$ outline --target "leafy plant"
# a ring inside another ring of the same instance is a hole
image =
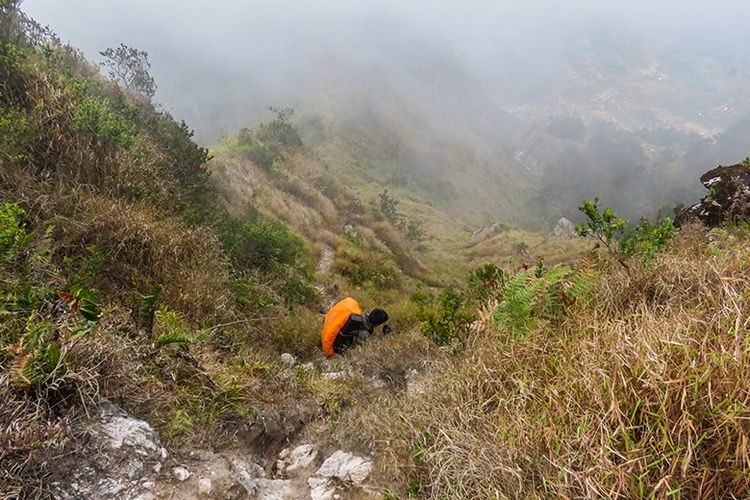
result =
[[[26,228],[26,224],[22,221],[26,214],[25,211],[16,204],[6,203],[0,207],[0,258],[7,258],[15,254],[21,250],[31,242],[32,236],[27,233]]]
[[[628,232],[620,241],[620,250],[625,257],[630,257],[637,254],[641,256],[643,262],[649,262],[660,252],[661,252],[677,231],[671,219],[672,218],[666,217],[656,224],[652,224],[648,220],[644,219],[634,228]]]
[[[471,271],[468,277],[468,284],[469,290],[474,298],[482,305],[486,305],[490,299],[495,298],[504,290],[507,278],[505,272],[496,265],[492,263],[486,263],[481,266]]]
[[[370,283],[379,288],[386,288],[399,286],[401,282],[401,276],[398,269],[392,261],[380,254],[355,247],[340,247],[335,254],[334,268],[337,272],[346,277],[354,284],[359,285]]]
[[[62,351],[57,341],[52,339],[54,332],[54,326],[46,321],[38,321],[30,317],[26,325],[26,332],[23,338],[12,350],[16,356],[11,363],[10,371],[11,379],[17,388],[25,390],[33,387],[42,388],[56,387],[67,372],[67,366],[63,361]]]
[[[288,149],[294,149],[302,146],[302,141],[298,130],[291,120],[295,112],[293,108],[289,107],[283,108],[272,106],[268,109],[276,115],[275,119],[266,124],[261,125],[258,134],[258,138],[265,143],[273,143]]]
[[[494,314],[495,323],[516,338],[520,338],[537,325],[538,321],[559,319],[565,312],[566,308],[571,306],[587,289],[585,281],[578,278],[574,272],[566,266],[558,265],[540,275],[536,271],[532,274],[526,271],[520,273],[508,280],[500,303]]]
[[[139,324],[146,329],[147,332],[151,333],[153,329],[155,315],[157,308],[158,301],[163,291],[163,287],[160,285],[156,285],[149,290],[145,295],[140,295],[137,310],[137,319]]]
[[[421,331],[423,335],[439,345],[446,345],[457,339],[462,339],[468,333],[470,326],[476,319],[476,315],[467,309],[465,296],[450,286],[442,292],[438,299],[437,307],[423,312],[422,317],[422,326]]]
[[[194,433],[194,424],[188,413],[178,408],[170,421],[167,429],[165,435],[168,439],[180,436],[191,435]]]
[[[425,239],[426,235],[422,222],[418,220],[410,219],[408,220],[402,217],[398,221],[396,225],[403,233],[410,242],[415,243],[421,242]]]
[[[378,205],[379,209],[383,216],[387,219],[395,222],[398,216],[397,209],[399,202],[400,201],[390,195],[386,188],[383,192],[378,195]]]
[[[130,121],[114,110],[111,102],[107,99],[92,96],[85,99],[76,110],[72,121],[73,129],[89,134],[100,148],[110,148],[117,146],[127,150],[133,146],[135,139],[135,132]]]
[[[221,227],[222,242],[235,262],[241,267],[248,267],[267,272],[277,271],[285,266],[300,266],[308,255],[304,240],[299,236],[291,232],[287,227],[277,220],[268,218],[259,218],[253,221],[243,222],[237,219],[227,219]]]
[[[277,304],[277,302],[273,297],[266,293],[258,287],[251,281],[247,279],[238,279],[232,283],[231,287],[232,295],[235,301],[239,306],[253,310],[262,309],[267,309]]]
[[[73,286],[70,292],[60,291],[57,292],[58,297],[67,303],[70,310],[77,312],[86,320],[95,323],[101,318],[101,310],[98,305],[98,294],[95,290],[83,288],[78,286]]]
[[[167,306],[161,305],[155,314],[155,330],[160,334],[154,342],[154,346],[158,348],[174,344],[188,344],[190,340],[185,332],[185,325],[183,319],[177,312],[170,310]]]
[[[654,225],[644,218],[637,226],[627,229],[628,221],[621,218],[609,208],[600,213],[598,206],[598,197],[592,203],[585,199],[579,210],[587,216],[588,222],[575,228],[580,236],[593,235],[600,243],[604,244],[609,251],[624,268],[630,269],[624,260],[638,254],[645,263],[652,260],[657,253],[663,250],[666,245],[677,231],[671,219],[666,217]]]
[[[622,235],[627,225],[627,220],[622,219],[608,207],[600,212],[599,205],[599,198],[597,197],[593,202],[588,200],[583,200],[582,205],[578,208],[587,218],[587,222],[576,227],[575,230],[582,238],[591,235],[607,248],[610,254],[614,256],[620,264],[626,268],[628,267],[624,260],[617,250],[616,240],[618,236]]]

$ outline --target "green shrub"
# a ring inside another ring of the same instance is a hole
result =
[[[378,207],[382,215],[387,219],[391,221],[395,222],[398,217],[397,207],[400,201],[390,195],[386,188],[383,192],[378,195]]]
[[[23,161],[28,155],[30,126],[26,112],[13,107],[4,107],[0,106],[0,135],[3,139],[0,145],[0,160],[6,161],[12,163]]]
[[[301,147],[303,144],[298,129],[291,121],[295,111],[290,107],[285,108],[271,107],[268,109],[275,114],[276,118],[268,123],[261,125],[257,135],[261,142],[275,144],[287,149],[292,150]]]
[[[666,245],[677,231],[671,219],[667,217],[656,224],[652,224],[644,218],[637,226],[627,229],[628,221],[621,218],[608,207],[601,213],[598,206],[599,199],[595,198],[593,202],[585,200],[579,209],[587,218],[587,222],[576,227],[577,233],[583,237],[593,235],[624,268],[630,269],[625,260],[635,255],[640,255],[644,263],[652,260]]]
[[[32,236],[27,233],[25,223],[22,221],[26,214],[24,210],[16,204],[6,203],[0,207],[0,258],[8,258],[19,252],[31,242]]]
[[[627,220],[622,219],[608,207],[602,212],[599,211],[599,198],[595,198],[593,202],[587,200],[583,200],[582,205],[578,208],[587,218],[587,222],[576,227],[576,231],[580,236],[585,237],[589,235],[593,236],[608,249],[611,253],[616,254],[616,240],[624,231],[627,225]]]
[[[620,242],[620,250],[625,257],[630,257],[636,255],[640,255],[644,263],[652,260],[657,254],[661,252],[677,231],[670,217],[666,217],[656,224],[652,224],[648,220],[644,219],[634,228],[626,232]]]
[[[349,279],[354,285],[364,285],[370,283],[378,288],[398,287],[401,283],[401,276],[399,270],[393,262],[382,255],[355,247],[340,247],[334,258],[334,270]]]
[[[423,335],[439,345],[446,345],[457,339],[462,340],[469,331],[470,325],[476,320],[476,316],[466,308],[466,297],[450,286],[442,292],[438,299],[437,306],[422,312],[422,324],[421,331]]]
[[[238,279],[232,283],[231,288],[233,298],[237,305],[246,310],[257,310],[270,308],[278,303],[273,297],[266,293],[258,287],[251,281],[247,279]]]
[[[279,153],[267,147],[253,138],[251,138],[246,142],[241,142],[237,147],[238,153],[255,164],[269,171],[273,166],[275,161],[280,159]]]
[[[225,221],[221,229],[222,243],[236,264],[240,268],[247,267],[267,272],[275,272],[286,266],[301,266],[306,267],[308,255],[307,248],[303,239],[289,230],[285,225],[274,219],[257,217],[254,221],[243,222],[234,218]]]
[[[468,277],[468,285],[471,295],[482,305],[486,305],[490,299],[495,298],[503,291],[507,278],[503,270],[493,263],[486,263],[481,266],[471,271]]]
[[[72,125],[74,130],[89,134],[100,146],[105,148],[117,146],[128,150],[134,144],[135,136],[135,131],[130,117],[125,117],[114,111],[110,100],[92,96],[85,99],[74,113]]]
[[[279,287],[279,293],[288,305],[311,305],[320,298],[319,293],[310,283],[308,279],[298,273],[293,272],[289,272],[286,277],[281,279],[281,283]]]
[[[28,102],[28,97],[26,92],[27,84],[27,76],[22,67],[29,54],[28,50],[6,40],[5,37],[0,37],[0,103],[4,106],[8,106],[12,104],[19,104],[24,108]],[[10,27],[2,26],[4,20],[9,18],[0,5],[0,29],[7,30],[13,29]]]

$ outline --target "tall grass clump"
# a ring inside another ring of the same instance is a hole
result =
[[[750,268],[743,230],[734,228],[711,234],[712,244],[703,228],[685,228],[663,252],[646,265],[632,265],[630,270],[602,259],[585,259],[575,270],[589,282],[589,292],[556,321],[532,312],[536,322],[524,325],[525,335],[517,336],[505,321],[475,334],[474,349],[459,361],[447,364],[428,395],[410,402],[412,409],[401,412],[403,425],[390,431],[391,439],[401,440],[403,449],[420,449],[403,484],[417,478],[433,498],[588,498],[744,498],[750,491],[750,467],[747,450],[750,410],[750,337],[746,334],[750,319]],[[536,281],[525,275],[526,291]]]

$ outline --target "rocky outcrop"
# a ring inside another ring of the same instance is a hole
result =
[[[235,451],[218,453],[210,450],[179,450],[170,454],[161,444],[158,433],[145,421],[135,418],[107,400],[103,400],[96,415],[84,424],[88,438],[86,446],[65,482],[56,485],[56,497],[66,499],[83,498],[97,500],[121,499],[136,500],[179,499],[185,498],[287,500],[310,498],[321,500],[343,498],[356,493],[356,498],[368,498],[372,496],[365,483],[373,467],[372,461],[341,450],[336,451],[320,464],[319,451],[312,443],[282,450],[275,461],[275,474],[271,477],[252,455]]]
[[[683,225],[690,220],[697,219],[709,227],[715,227],[721,225],[728,219],[750,217],[750,164],[744,163],[731,166],[720,166],[706,173],[700,178],[701,182],[709,191],[708,195],[699,202],[678,214],[675,221],[676,226]]]
[[[349,491],[353,488],[361,488],[364,482],[368,478],[373,466],[371,461],[340,450],[338,450],[325,460],[314,476],[308,478],[308,484],[310,488],[310,497],[314,500],[333,500],[338,497],[337,490],[340,486]]]
[[[562,217],[557,223],[553,229],[550,234],[552,237],[563,238],[572,238],[576,236],[575,227],[571,221],[564,217]]]
[[[88,435],[88,441],[82,454],[82,458],[70,472],[67,484],[58,485],[57,496],[61,498],[86,498],[95,500],[121,498],[149,498],[168,455],[166,449],[162,447],[157,433],[147,422],[132,417],[108,400],[103,400],[100,404],[97,415],[85,424],[84,432]]]
[[[282,477],[291,477],[296,476],[309,467],[314,462],[318,455],[318,451],[310,444],[306,444],[297,447],[292,450],[288,449],[284,449],[280,454],[276,465],[277,474]]]
[[[481,238],[486,238],[492,235],[497,234],[504,231],[508,229],[508,226],[499,222],[494,223],[486,225],[473,231],[470,240],[475,241]]]

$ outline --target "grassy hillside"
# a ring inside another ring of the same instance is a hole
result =
[[[378,416],[356,411],[347,415],[343,428],[369,429],[369,439],[386,453],[381,463],[382,478],[397,477],[391,492],[412,491],[430,498],[648,497],[713,498],[745,497],[749,488],[746,449],[749,388],[746,375],[749,349],[746,334],[749,287],[747,264],[747,224],[708,231],[700,226],[684,227],[663,254],[646,264],[630,260],[629,271],[605,255],[591,254],[570,268],[549,268],[542,273],[521,272],[510,278],[479,316],[482,325],[456,345],[458,355],[435,359],[433,384],[423,394],[385,401]]]
[[[739,223],[710,231],[699,225],[685,226],[672,240],[671,223],[662,240],[634,239],[625,263],[584,240],[551,237],[514,226],[535,217],[534,211],[514,212],[531,190],[521,174],[510,172],[506,188],[496,183],[497,170],[507,165],[499,152],[467,158],[466,136],[439,135],[453,152],[422,165],[436,132],[395,133],[411,128],[389,116],[324,126],[276,108],[267,122],[223,140],[209,151],[193,143],[191,131],[138,92],[108,80],[74,50],[0,0],[0,354],[0,497],[52,496],[51,483],[65,477],[87,437],[80,425],[103,396],[157,428],[168,449],[234,447],[266,460],[298,437],[332,449],[343,447],[375,456],[374,482],[386,498],[745,497],[750,489],[747,452],[750,387],[747,382],[748,224]],[[319,350],[320,311],[329,301],[352,294],[367,308],[385,306],[395,332],[325,363]],[[313,367],[286,367],[279,359],[287,351]],[[491,197],[502,187],[510,194],[500,201]]]
[[[346,396],[333,391],[330,383],[283,370],[278,354],[289,351],[305,359],[319,359],[320,306],[323,300],[315,278],[319,237],[334,242],[342,237],[304,230],[337,215],[323,198],[313,213],[285,196],[278,208],[273,197],[226,202],[230,188],[219,189],[220,171],[213,179],[207,165],[209,153],[192,142],[190,130],[142,96],[105,79],[77,53],[3,1],[0,49],[0,398],[0,496],[43,496],[75,457],[85,437],[78,424],[104,396],[158,429],[168,445],[219,446],[241,432],[243,446],[252,448],[259,439],[270,452],[307,421],[334,410]],[[374,298],[404,301],[397,293],[405,283],[402,270],[380,254],[351,242],[335,256],[342,287],[357,286],[374,292],[361,300],[369,308]],[[374,229],[362,230],[362,239],[387,243],[403,266],[421,269],[402,238],[389,223],[369,218]],[[405,302],[393,326],[404,331],[414,319]],[[318,198],[304,186],[284,185],[309,203]],[[276,183],[293,182],[289,177],[273,176],[263,180],[271,194]],[[276,435],[265,430],[268,421],[279,421]],[[306,159],[290,155],[304,175]]]

